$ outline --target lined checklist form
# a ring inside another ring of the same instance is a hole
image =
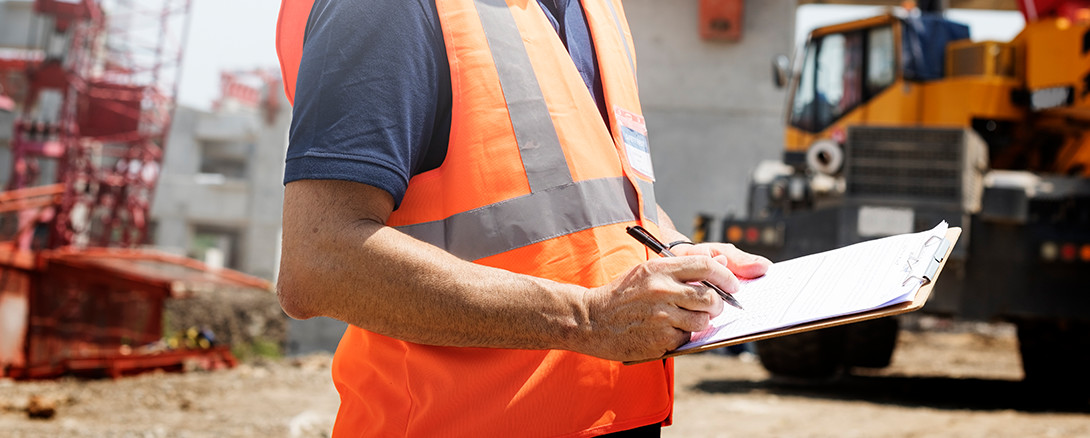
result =
[[[741,288],[734,296],[746,310],[729,307],[712,321],[711,329],[693,334],[692,341],[679,348],[678,352],[692,350],[733,339],[821,320],[856,314],[912,301],[926,281],[928,264],[935,259],[937,250],[944,251],[937,257],[942,258],[948,248],[942,244],[948,230],[947,222],[942,222],[930,231],[886,237],[773,264],[761,278],[742,280]]]

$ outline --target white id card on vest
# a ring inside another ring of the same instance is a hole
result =
[[[621,131],[622,138],[625,146],[625,151],[631,168],[652,182],[655,180],[646,128],[645,119],[641,116],[615,106],[615,116]]]

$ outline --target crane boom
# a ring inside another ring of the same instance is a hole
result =
[[[1048,17],[1063,17],[1071,19],[1085,18],[1090,15],[1090,1],[1086,0],[1019,0],[1019,7],[1023,14],[1027,22],[1035,22]]]

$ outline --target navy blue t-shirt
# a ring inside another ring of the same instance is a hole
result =
[[[310,14],[297,82],[285,169],[284,183],[305,179],[329,179],[359,182],[385,190],[393,196],[396,208],[400,203],[412,176],[438,167],[445,157],[450,132],[452,91],[448,60],[434,0],[316,0]],[[604,99],[594,51],[587,24],[578,0],[537,0],[566,46],[605,119]]]

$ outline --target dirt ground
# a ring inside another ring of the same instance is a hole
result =
[[[1011,326],[978,324],[943,330],[902,331],[892,366],[882,370],[859,370],[825,382],[807,383],[772,380],[752,356],[730,357],[712,352],[677,358],[677,395],[674,425],[663,430],[667,437],[1090,437],[1090,403],[1059,405],[1022,384],[1015,334]],[[0,381],[0,437],[327,437],[337,408],[337,395],[330,382],[328,354],[269,361],[250,362],[228,371],[148,374],[118,380],[27,382]],[[26,408],[32,395],[57,404],[56,415],[50,419],[29,419]]]

